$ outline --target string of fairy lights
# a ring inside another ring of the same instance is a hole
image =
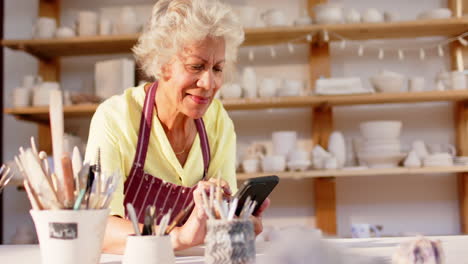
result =
[[[436,51],[439,57],[445,57],[444,47],[458,41],[464,47],[468,46],[468,40],[464,38],[468,37],[468,31],[455,37],[445,39],[441,41],[428,43],[423,43],[417,46],[401,47],[385,47],[380,44],[359,42],[345,37],[337,33],[326,30],[321,30],[306,34],[282,44],[272,45],[269,46],[269,53],[272,58],[276,58],[277,54],[276,50],[278,45],[286,45],[289,53],[293,54],[295,51],[295,45],[303,44],[305,42],[312,43],[314,38],[319,35],[323,42],[330,42],[332,37],[333,39],[339,42],[339,48],[343,50],[349,46],[353,46],[358,56],[363,56],[367,52],[376,52],[378,59],[382,60],[389,54],[396,54],[399,60],[404,60],[408,53],[417,53],[420,60],[425,60],[427,53],[432,50]],[[250,61],[254,61],[255,55],[254,49],[250,48],[248,52],[248,58]]]

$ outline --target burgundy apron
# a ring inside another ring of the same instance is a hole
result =
[[[144,172],[144,168],[151,130],[152,126],[153,112],[157,87],[157,81],[151,85],[151,86],[146,94],[140,124],[137,148],[130,174],[124,184],[124,207],[126,211],[126,203],[131,203],[134,207],[140,224],[144,222],[145,210],[148,205],[152,205],[156,207],[156,212],[158,224],[163,215],[172,209],[171,218],[175,217],[178,213],[192,202],[193,198],[193,192],[197,185],[190,187],[185,187],[164,181],[147,173]],[[206,178],[210,160],[210,152],[207,135],[205,129],[204,124],[202,119],[196,119],[195,123],[200,140],[203,157],[204,167],[204,172],[202,180]],[[126,212],[127,219],[129,213]],[[178,225],[183,225],[183,221]]]

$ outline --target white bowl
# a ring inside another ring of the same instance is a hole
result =
[[[451,17],[452,16],[452,12],[450,9],[446,8],[439,8],[435,9],[427,11],[421,13],[416,17],[419,19],[446,19]]]
[[[236,98],[240,98],[242,94],[242,89],[240,85],[235,83],[226,83],[221,87],[220,92],[221,96],[225,99]]]
[[[399,162],[401,162],[404,158],[407,155],[402,153],[398,153],[391,155],[381,155],[383,156],[375,155],[364,155],[362,152],[359,156],[359,158],[361,165],[365,165],[369,167],[370,168],[391,168],[398,167]]]
[[[281,172],[285,170],[286,166],[286,161],[285,156],[279,155],[272,155],[268,156],[265,156],[262,160],[261,165],[263,173],[264,172]]]
[[[402,121],[371,121],[365,122],[360,123],[360,131],[364,138],[369,139],[397,139],[400,135],[402,125]]]
[[[259,171],[259,160],[255,159],[248,159],[250,160],[245,160],[242,162],[242,166],[245,173],[255,173]]]
[[[312,163],[308,160],[296,160],[288,162],[287,166],[290,171],[304,171],[308,169],[311,164]]]
[[[391,93],[402,92],[405,86],[405,78],[401,76],[395,76],[379,74],[379,75],[374,76],[370,77],[370,81],[375,90],[379,92],[387,93]]]
[[[329,3],[325,3],[323,4],[319,4],[315,5],[314,9],[316,22],[319,24],[335,24],[342,23],[343,21],[343,8],[342,6],[338,4]]]

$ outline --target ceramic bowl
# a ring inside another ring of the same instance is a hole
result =
[[[269,155],[271,156],[266,156],[262,158],[261,165],[263,173],[264,172],[281,172],[285,170],[286,166],[286,161],[285,156],[279,155]]]
[[[369,139],[397,139],[400,135],[402,125],[402,121],[371,121],[367,122],[362,122],[360,125],[360,131],[364,138]]]
[[[369,8],[365,10],[365,11],[362,15],[362,21],[368,23],[377,23],[384,22],[384,17],[383,13],[378,10],[374,8]]]
[[[312,163],[308,160],[297,160],[293,161],[289,161],[287,165],[288,169],[291,171],[304,171],[308,169],[311,164]]]
[[[235,83],[226,83],[228,84],[224,84],[221,88],[220,95],[221,93],[222,98],[226,99],[235,98],[240,98],[242,94],[242,90],[240,85]]]
[[[391,168],[398,167],[398,164],[404,159],[406,155],[402,153],[398,153],[389,155],[380,155],[376,154],[368,155],[363,153],[359,153],[359,158],[361,165],[365,165],[369,167],[370,168]]]
[[[450,9],[446,8],[439,8],[435,9],[427,11],[421,13],[416,17],[419,19],[446,19],[451,17],[452,16],[452,12]]]
[[[259,160],[255,159],[247,159],[249,160],[244,160],[242,163],[242,167],[245,173],[255,173],[259,171]]]
[[[319,4],[314,7],[315,17],[317,23],[320,24],[335,24],[342,23],[343,21],[343,9],[341,5],[337,4],[326,3],[324,4]]]
[[[405,78],[401,76],[393,75],[386,75],[381,74],[374,76],[370,77],[370,81],[372,85],[375,89],[376,91],[384,93],[393,93],[402,92],[405,86]]]

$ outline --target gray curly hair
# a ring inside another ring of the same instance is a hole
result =
[[[244,40],[244,32],[238,17],[234,13],[231,7],[216,0],[160,0],[153,6],[152,15],[133,49],[137,62],[147,76],[159,79],[162,73],[162,68],[173,56],[181,51],[185,46],[194,42],[203,40],[207,37],[220,37],[224,38],[225,44],[225,65],[224,72],[228,73],[232,73],[237,57],[238,48]]]

